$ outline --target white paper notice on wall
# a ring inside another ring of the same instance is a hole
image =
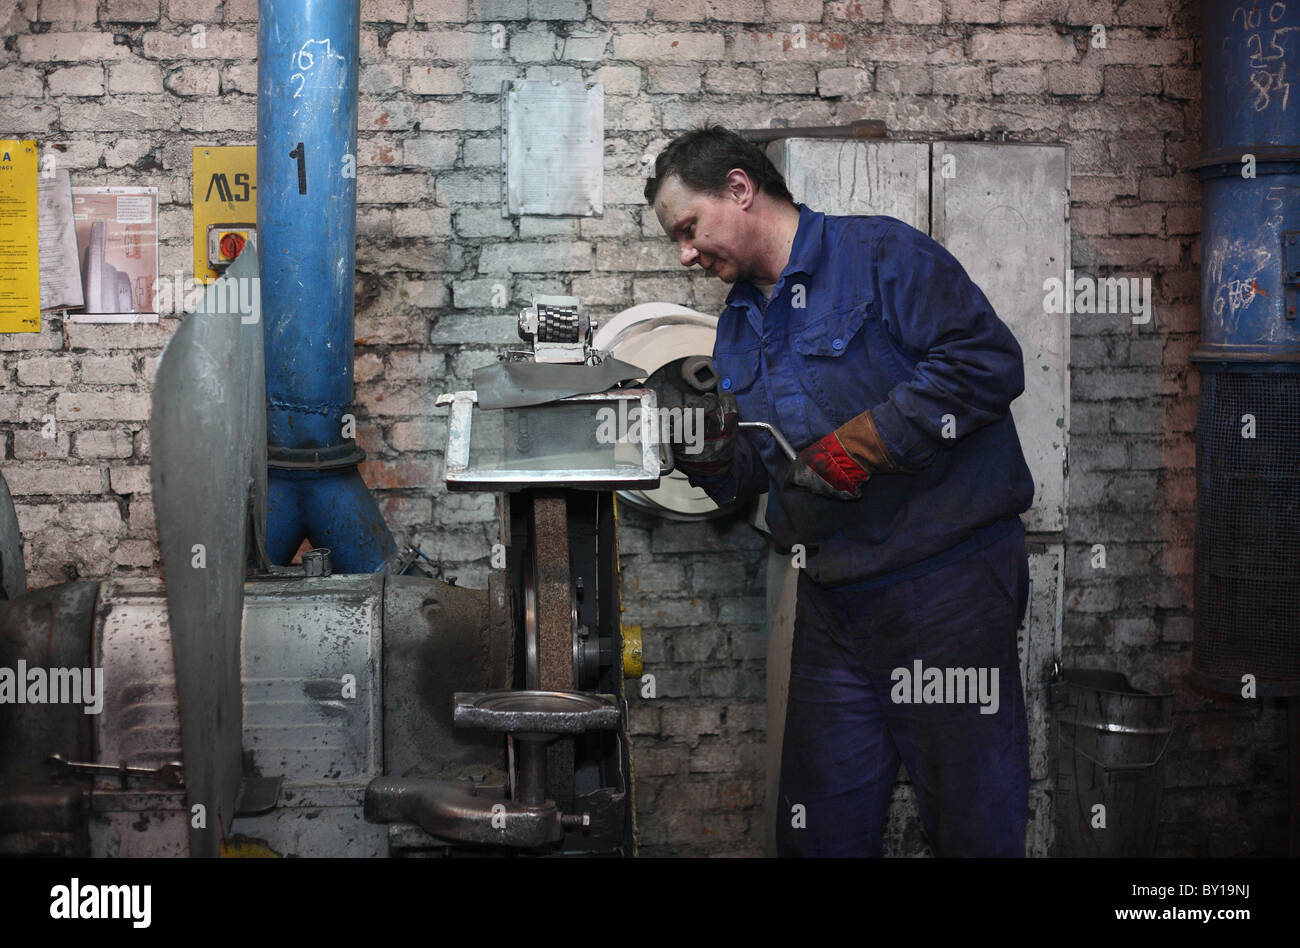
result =
[[[157,214],[157,187],[72,187],[72,202],[84,300],[82,312],[68,312],[66,319],[73,322],[158,322],[159,264]]]
[[[521,215],[592,216],[603,215],[603,159],[604,145],[603,86],[598,83],[550,80],[509,80],[502,82],[503,122],[502,149],[503,176],[502,191],[502,217]]]
[[[69,171],[59,170],[51,175],[41,175],[38,184],[40,279],[41,310],[83,306],[84,301],[80,264],[76,239]]]

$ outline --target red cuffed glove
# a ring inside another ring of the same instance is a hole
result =
[[[897,470],[876,427],[870,411],[865,411],[802,451],[787,472],[784,484],[810,491],[824,497],[842,500],[852,500],[861,497],[861,487],[873,473]]]

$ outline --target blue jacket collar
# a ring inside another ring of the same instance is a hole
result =
[[[800,214],[800,219],[788,262],[781,275],[782,279],[793,273],[800,273],[810,276],[816,272],[821,262],[825,215],[797,202]],[[725,300],[727,305],[740,304],[746,297],[756,303],[763,299],[760,289],[746,281],[740,281],[735,284]]]

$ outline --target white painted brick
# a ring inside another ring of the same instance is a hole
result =
[[[15,430],[13,448],[15,460],[39,460],[45,458],[67,458],[69,451],[69,435],[64,432],[57,432],[55,437],[46,439],[41,428]]]
[[[412,0],[412,14],[416,22],[453,22],[457,23],[466,22],[468,18],[468,5],[466,0]]]
[[[466,168],[484,168],[499,169],[501,165],[501,145],[499,137],[464,139],[462,155],[462,166]]]
[[[405,78],[405,87],[408,92],[419,95],[458,95],[465,91],[465,84],[457,69],[451,67],[409,66]]]
[[[58,395],[56,401],[56,417],[61,420],[147,420],[150,416],[151,400],[149,394],[124,392],[65,392]]]
[[[167,9],[168,17],[173,23],[184,24],[200,23],[209,24],[216,22],[219,17],[222,4],[221,0],[168,0]]]
[[[137,380],[134,368],[134,359],[130,356],[110,356],[108,357],[84,357],[81,361],[81,379],[83,383],[106,384],[134,384]]]
[[[569,62],[600,62],[605,59],[612,35],[609,31],[599,32],[574,30],[560,40],[561,50],[559,59]]]
[[[40,73],[36,69],[15,64],[0,68],[0,88],[4,89],[7,95],[17,97],[40,98],[44,92]]]
[[[111,146],[105,149],[102,156],[104,164],[107,168],[116,169],[127,167],[132,165],[151,152],[154,146],[153,142],[141,139],[122,138],[115,140]]]
[[[89,96],[99,96],[104,93],[105,85],[104,67],[99,65],[92,66],[77,66],[54,70],[46,76],[50,94],[82,97]]]
[[[26,359],[17,363],[17,379],[19,384],[39,386],[66,385],[72,380],[74,363],[66,357]]]
[[[511,219],[502,217],[499,208],[466,208],[456,212],[454,216],[456,234],[462,237],[513,237],[514,227]]]
[[[255,31],[208,27],[200,24],[198,28],[182,29],[176,33],[164,32],[148,32],[143,35],[142,48],[145,58],[161,60],[197,60],[212,59],[235,60],[255,60],[257,43]]]
[[[53,495],[99,494],[104,488],[102,470],[98,467],[32,463],[28,464],[5,464],[4,475],[10,491],[15,496],[48,494]]]
[[[60,120],[64,131],[131,131],[176,129],[176,113],[168,102],[159,99],[129,96],[117,96],[105,103],[71,103],[62,105],[60,109]]]
[[[157,559],[157,548],[153,542],[144,540],[122,540],[113,551],[113,562],[120,567],[150,568],[154,566]]]
[[[529,19],[536,21],[553,20],[582,20],[586,18],[587,8],[585,0],[528,0],[528,9]]]
[[[402,31],[394,33],[390,38],[385,53],[388,60],[410,59],[426,63],[430,61],[468,61],[478,59],[491,60],[502,52],[492,48],[492,37],[489,32],[464,29],[452,30]]]
[[[399,238],[422,237],[445,237],[451,232],[451,209],[435,207],[397,208],[393,213],[393,225],[392,236]]]
[[[142,23],[155,23],[160,17],[160,0],[105,0],[100,19],[109,22]]]
[[[122,534],[123,524],[120,511],[116,503],[104,501],[69,504],[64,511],[63,523],[68,525],[74,535],[103,535],[114,537]]]
[[[98,17],[98,0],[40,0],[40,20],[47,23],[89,25],[94,24]]]
[[[151,63],[133,60],[125,62],[111,64],[108,68],[108,91],[113,94],[148,93],[157,93],[163,91],[163,72],[158,66]]]
[[[76,432],[74,440],[74,453],[80,458],[126,458],[131,456],[133,452],[132,437],[128,431],[121,429],[108,429],[104,430],[85,430]]]
[[[459,100],[454,102],[426,101],[418,105],[418,116],[423,130],[430,131],[458,130],[463,131],[500,131],[501,110],[499,101],[483,102]]]
[[[390,99],[376,100],[364,95],[359,98],[358,109],[358,126],[360,130],[403,130],[412,128],[416,124],[417,116],[415,106],[411,102],[400,99]]]
[[[871,73],[868,68],[852,67],[838,67],[819,70],[817,74],[818,92],[822,97],[834,97],[853,96],[869,90],[871,86]]]
[[[67,62],[82,63],[103,60],[121,60],[129,58],[131,54],[128,46],[115,44],[113,33],[87,32],[65,32],[19,36],[16,41],[21,61],[38,63],[55,62]]]
[[[214,97],[218,95],[220,90],[220,75],[217,67],[210,65],[183,66],[168,73],[164,80],[164,87],[175,95],[189,97],[197,96]]]
[[[700,70],[693,66],[654,66],[649,69],[648,92],[655,93],[689,94],[699,92],[701,84]]]
[[[235,92],[249,94],[256,94],[258,90],[256,65],[252,63],[235,63],[222,66],[220,86],[223,93]]]
[[[114,493],[123,495],[151,493],[150,470],[149,466],[129,466],[127,467],[110,467],[109,472],[111,489]]]
[[[405,140],[402,144],[403,165],[428,169],[450,169],[454,164],[457,157],[460,140],[459,135],[449,134],[423,134],[418,137]]]
[[[380,175],[361,173],[357,179],[357,199],[359,204],[407,204],[430,195],[432,179],[428,175],[415,173]]]
[[[615,94],[635,94],[640,92],[641,84],[641,69],[635,66],[621,65],[603,65],[590,76],[591,81],[602,84],[606,95]]]
[[[480,255],[479,273],[551,273],[567,271],[587,271],[591,269],[592,259],[592,244],[584,242],[569,242],[558,241],[544,244],[515,242],[503,244],[493,244],[483,248]]]
[[[724,37],[720,34],[704,33],[668,32],[655,34],[645,33],[630,33],[615,36],[613,58],[638,63],[676,63],[700,61],[718,61],[726,59]],[[766,58],[761,55],[752,58]]]
[[[936,24],[942,21],[942,0],[890,0],[889,4],[891,13],[895,19],[902,23],[915,24]]]
[[[468,80],[468,92],[478,95],[489,95],[496,96],[500,94],[502,82],[523,77],[523,67],[512,63],[502,62],[475,62],[469,71]]]

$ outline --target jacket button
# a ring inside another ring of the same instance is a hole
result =
[[[724,390],[730,390],[732,387],[732,381],[730,377],[726,377],[721,380],[720,386]]]
[[[837,338],[832,341],[832,346],[836,351],[844,349],[844,344],[843,339]]]

